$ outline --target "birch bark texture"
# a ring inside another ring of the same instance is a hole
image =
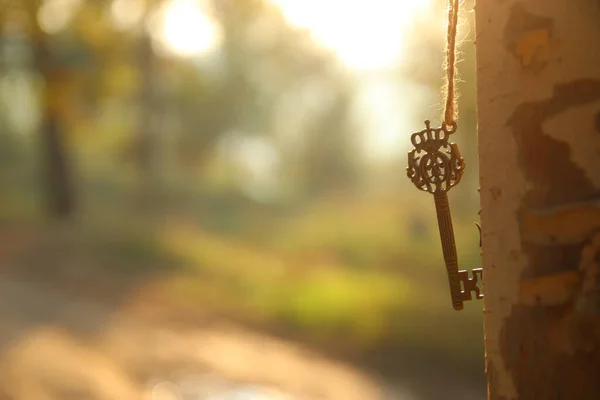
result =
[[[489,400],[600,399],[600,33],[600,0],[479,0],[476,5],[476,25],[478,128],[484,287],[485,342]]]

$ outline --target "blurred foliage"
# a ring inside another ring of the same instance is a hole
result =
[[[360,129],[353,112],[357,80],[329,53],[314,44],[307,32],[291,27],[277,9],[263,0],[213,0],[205,3],[220,32],[221,45],[199,57],[180,57],[165,50],[152,23],[166,2],[143,0],[138,18],[124,28],[109,17],[116,1],[23,0],[2,2],[0,80],[6,84],[0,115],[0,219],[8,229],[25,222],[37,224],[51,211],[41,205],[64,191],[73,205],[67,216],[80,231],[69,244],[84,255],[80,263],[115,272],[163,269],[169,273],[155,284],[159,300],[190,312],[201,307],[267,326],[284,325],[327,343],[367,350],[391,342],[477,359],[481,356],[481,304],[473,302],[460,315],[451,310],[432,199],[410,187],[404,173],[404,155],[382,166],[367,162],[359,137]],[[459,214],[454,223],[461,262],[468,269],[479,266],[479,247],[476,227],[477,189],[473,70],[462,69],[461,130],[469,171],[465,183],[451,193]],[[410,57],[389,79],[410,79],[433,91],[441,85],[442,38],[422,35],[409,46]],[[464,60],[473,58],[473,45],[465,44]],[[415,115],[415,129],[426,115]],[[55,171],[50,179],[41,173]]]

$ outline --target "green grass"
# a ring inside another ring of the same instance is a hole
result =
[[[465,311],[458,313],[451,309],[447,280],[435,224],[427,238],[411,238],[401,223],[403,216],[388,203],[336,206],[320,205],[307,210],[305,214],[286,219],[273,230],[270,243],[254,242],[245,238],[225,237],[189,226],[174,226],[164,231],[163,242],[168,249],[186,261],[202,278],[195,280],[174,281],[166,290],[170,297],[182,297],[184,302],[202,304],[209,307],[220,307],[246,317],[252,316],[265,323],[283,324],[317,337],[342,338],[359,346],[372,347],[385,338],[395,338],[409,346],[430,347],[461,355],[480,353],[481,303],[468,304]],[[469,270],[477,261],[477,247],[460,253]],[[468,221],[457,223],[457,236],[470,231]],[[390,264],[386,257],[396,252],[395,260],[406,260],[406,264]],[[467,247],[474,239],[460,237],[459,245]],[[396,218],[385,218],[387,212]]]

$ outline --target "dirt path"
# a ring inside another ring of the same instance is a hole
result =
[[[115,312],[101,305],[72,298],[43,284],[0,276],[0,387],[4,394],[3,398],[19,400],[149,399],[148,389],[160,383],[157,390],[175,384],[181,400],[186,399],[184,390],[216,390],[216,384],[222,392],[226,386],[245,384],[260,385],[275,392],[284,393],[295,399],[329,399],[362,400],[379,399],[383,396],[376,382],[353,368],[329,360],[295,344],[252,332],[230,323],[216,322],[195,330],[165,327],[126,311]]]

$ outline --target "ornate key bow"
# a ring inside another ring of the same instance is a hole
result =
[[[444,123],[440,128],[430,128],[430,121],[425,121],[426,129],[412,134],[411,139],[414,149],[408,153],[408,160],[407,175],[418,189],[433,194],[434,198],[443,252],[449,281],[452,303],[455,310],[463,310],[463,301],[472,300],[471,291],[475,291],[475,297],[480,300],[483,296],[478,287],[478,277],[482,279],[482,269],[474,269],[472,280],[466,270],[459,271],[455,241],[447,192],[460,182],[466,164],[461,156],[457,144],[449,142],[450,135],[456,131],[457,127],[456,123],[450,126]]]

